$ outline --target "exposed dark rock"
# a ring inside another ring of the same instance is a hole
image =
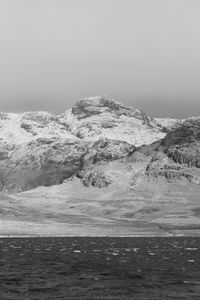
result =
[[[34,131],[34,130],[32,125],[30,124],[23,123],[19,126],[23,129],[26,130],[26,131],[34,136],[38,134]]]
[[[132,108],[124,106],[124,105],[114,100],[110,99],[105,96],[100,96],[94,98],[90,100],[90,98],[85,98],[79,101],[74,105],[71,112],[79,118],[77,119],[86,118],[92,115],[98,115],[104,113],[105,111],[118,114],[118,113],[123,114],[121,113],[127,114],[125,113],[131,112]]]
[[[0,149],[0,160],[4,160],[9,158],[9,152],[8,152],[4,150]]]
[[[193,167],[200,168],[200,118],[193,118],[185,121],[181,126],[170,132],[166,136],[161,143],[161,147],[164,147],[164,150],[168,157],[170,157],[174,162],[187,165],[189,167]]]
[[[182,160],[183,158],[182,156],[180,160],[171,159],[172,157],[167,156],[165,153],[157,151],[159,152],[155,153],[154,154],[150,162],[147,166],[146,169],[146,174],[153,177],[158,178],[158,176],[160,176],[164,177],[168,180],[172,181],[173,180],[179,180],[184,178],[188,180],[191,183],[199,183],[200,181],[200,174],[199,170],[188,168],[187,161]],[[184,162],[185,164],[182,163]]]
[[[52,138],[38,138],[37,141],[38,143],[47,144],[53,144],[51,143],[55,142],[55,137],[54,139]]]
[[[87,118],[91,116],[97,115],[101,115],[103,113],[108,113],[108,112],[117,117],[119,117],[122,115],[132,117],[134,117],[141,120],[151,126],[150,122],[155,122],[153,123],[158,124],[152,119],[154,118],[148,117],[143,111],[136,109],[131,108],[133,107],[126,106],[121,103],[109,98],[104,95],[101,96],[92,98],[85,98],[79,101],[73,106],[72,111],[72,112],[78,119],[82,119]]]
[[[136,148],[134,146],[122,141],[118,141],[114,140],[105,139],[103,140],[99,140],[95,142],[91,148],[89,148],[84,157],[84,164],[90,163],[94,164],[100,161],[109,161],[118,159],[123,157],[129,155],[134,152]]]
[[[89,170],[88,170],[84,172],[80,172],[78,176],[80,178],[81,178],[84,185],[85,186],[87,187],[92,186],[100,188],[106,187],[110,184],[112,183],[111,179],[109,178],[100,170],[94,168]]]
[[[198,141],[200,141],[200,118],[193,118],[186,120],[182,125],[168,133],[166,137],[163,140],[161,144],[162,146],[167,147],[171,147],[174,145],[182,145],[195,142]]]
[[[200,168],[200,153],[198,148],[199,144],[196,149],[191,146],[186,146],[177,149],[169,148],[166,153],[167,153],[168,157],[172,158],[173,161],[178,163],[187,165],[189,167],[193,167]]]

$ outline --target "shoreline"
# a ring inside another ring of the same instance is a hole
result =
[[[200,238],[200,235],[196,235],[180,234],[173,234],[169,235],[0,235],[0,239],[9,238]]]

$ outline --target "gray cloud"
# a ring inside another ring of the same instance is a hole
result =
[[[102,93],[131,105],[141,108],[152,115],[171,116],[183,117],[200,114],[199,100],[200,96],[200,2],[196,0],[171,0],[165,1],[153,0],[32,0],[0,0],[0,110],[11,111],[36,110],[42,109],[59,113],[72,105],[78,99],[84,96],[96,95]]]

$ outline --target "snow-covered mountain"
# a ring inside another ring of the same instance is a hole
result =
[[[167,130],[156,120],[148,116],[143,111],[126,106],[121,103],[103,96],[82,98],[70,109],[58,116],[45,112],[28,112],[20,114],[6,113],[0,113],[0,191],[17,191],[26,190],[41,185],[48,185],[60,183],[67,178],[74,176],[83,177],[81,171],[89,162],[93,164],[103,161],[112,161],[129,155],[134,151],[135,146],[148,145],[165,137]],[[91,175],[89,171],[89,180],[98,181],[98,177],[94,171]]]
[[[163,230],[167,233],[174,227],[175,234],[178,226],[184,230],[195,228],[196,232],[199,227],[200,142],[200,118],[196,117],[185,120],[163,119],[155,119],[148,116],[142,111],[128,107],[104,96],[81,99],[70,109],[59,116],[55,116],[46,112],[31,112],[20,114],[0,113],[0,190],[1,214],[0,228],[2,233],[11,234],[78,235],[82,234],[91,235],[98,234],[125,235],[144,234],[163,234]],[[13,193],[6,197],[1,192]]]

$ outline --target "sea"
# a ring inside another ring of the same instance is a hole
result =
[[[9,299],[31,300],[56,299],[103,299],[108,300],[112,299],[161,300],[194,300],[200,300],[200,237],[194,237],[17,237],[0,238],[0,300]]]

